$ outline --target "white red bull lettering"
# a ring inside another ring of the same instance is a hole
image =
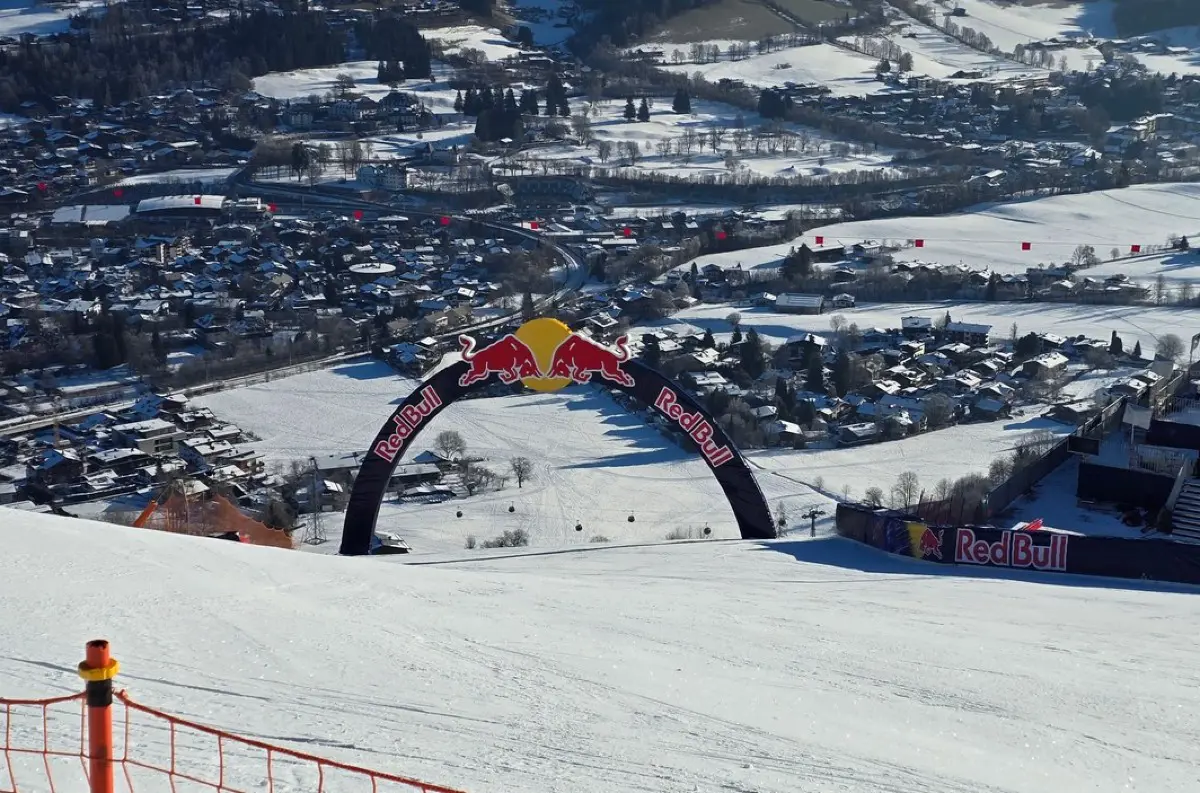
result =
[[[394,431],[386,438],[378,442],[373,450],[374,454],[389,462],[393,461],[406,444],[407,440],[412,437],[423,423],[442,403],[441,397],[432,386],[427,386],[421,392],[421,401],[417,404],[404,406],[392,419],[395,425]]]
[[[1067,570],[1068,535],[1053,534],[1048,545],[1035,545],[1035,535],[1026,532],[1002,531],[999,541],[993,543],[977,538],[973,530],[960,527],[957,531],[955,546],[955,562],[960,563],[1063,572]]]
[[[733,458],[734,452],[727,446],[719,446],[713,438],[714,430],[711,424],[705,420],[700,412],[690,413],[685,411],[682,405],[678,404],[678,397],[669,387],[663,387],[654,404],[657,409],[681,427],[698,445],[701,453],[713,468],[718,467]]]

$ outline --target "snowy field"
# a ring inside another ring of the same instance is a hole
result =
[[[353,91],[376,100],[393,91],[390,86],[377,82],[378,61],[351,61],[332,66],[283,72],[271,72],[253,80],[254,90],[265,96],[283,100],[292,99],[303,99],[313,95],[322,96],[333,92],[338,75],[346,74],[353,78],[355,85]],[[431,112],[445,114],[454,113],[453,106],[457,91],[449,88],[447,81],[454,75],[454,69],[445,64],[436,62],[432,66],[433,80],[412,79],[398,85],[398,91],[417,94]]]
[[[748,455],[757,469],[757,479],[764,487],[778,480],[795,485],[806,484],[838,498],[846,496],[851,500],[863,500],[867,487],[879,487],[886,496],[902,472],[911,471],[917,475],[920,491],[930,495],[940,479],[952,481],[970,474],[986,475],[993,459],[1011,455],[1021,441],[1032,432],[1049,432],[1057,436],[1068,434],[1074,427],[1037,416],[1045,410],[1040,407],[1020,409],[1014,418],[982,423],[970,423],[887,442],[847,448],[825,449],[750,451]]]
[[[459,56],[469,49],[481,53],[484,59],[490,61],[498,61],[515,56],[522,51],[520,47],[507,39],[496,28],[487,28],[477,25],[462,25],[442,28],[424,29],[420,33],[426,40],[440,44],[446,56]]]
[[[1045,70],[1029,66],[973,49],[935,28],[924,24],[911,17],[903,17],[903,23],[893,26],[893,33],[886,38],[913,56],[913,72],[939,79],[946,79],[956,72],[978,70],[997,80],[1045,75]]]
[[[17,37],[27,34],[42,36],[65,32],[70,29],[70,16],[101,8],[106,4],[100,0],[87,0],[53,5],[38,3],[31,0],[0,0],[0,37],[8,36]]]
[[[81,690],[74,667],[86,638],[106,637],[122,666],[117,684],[147,705],[269,742],[477,793],[757,791],[761,793],[1023,793],[1193,790],[1200,757],[1200,689],[1188,682],[1200,661],[1193,590],[1045,574],[961,570],[893,557],[838,539],[776,543],[700,543],[486,559],[418,568],[387,560],[326,557],[22,513],[0,525],[6,649],[0,660],[0,695],[41,698]],[[240,789],[266,789],[263,758],[246,759],[227,745],[224,780]],[[140,716],[131,729],[137,757],[167,761],[167,728]],[[180,769],[217,778],[217,752],[181,731]],[[316,789],[315,768],[276,770],[273,791],[299,793]],[[57,791],[82,792],[84,773],[76,761],[56,773]],[[13,757],[26,786],[46,778],[39,759]],[[62,746],[78,745],[79,717],[59,721]],[[18,721],[14,740],[35,740],[30,720]]]
[[[1011,325],[1015,323],[1022,335],[1031,332],[1053,333],[1064,336],[1084,335],[1103,340],[1109,339],[1114,329],[1122,338],[1129,351],[1139,341],[1146,356],[1150,356],[1160,335],[1174,333],[1186,338],[1200,327],[1200,309],[1188,309],[1046,303],[962,302],[862,304],[855,308],[838,310],[821,315],[786,314],[762,309],[732,307],[728,304],[701,305],[675,313],[665,324],[680,323],[711,330],[719,341],[732,332],[726,317],[735,310],[740,314],[744,331],[753,326],[764,339],[776,344],[784,342],[788,337],[807,332],[830,335],[830,317],[836,312],[864,330],[873,327],[897,329],[903,316],[926,316],[936,319],[950,313],[952,320],[993,325],[993,338],[1008,339]]]
[[[820,131],[791,124],[781,125],[787,134],[779,136],[772,144],[765,140],[757,143],[752,131],[768,122],[756,113],[744,113],[724,103],[692,99],[690,115],[672,112],[670,97],[656,97],[647,122],[624,119],[625,100],[605,100],[594,105],[596,113],[591,118],[591,129],[598,143],[588,147],[572,144],[553,144],[529,149],[514,159],[532,161],[550,159],[574,161],[579,164],[600,164],[597,146],[601,140],[611,144],[612,152],[608,167],[630,164],[622,148],[629,143],[637,144],[639,154],[635,169],[679,176],[721,175],[731,173],[723,152],[735,147],[739,122],[745,134],[734,172],[747,172],[770,177],[819,176],[839,172],[888,168],[893,152],[839,142],[823,135]],[[716,128],[721,136],[715,153],[711,145],[699,145],[699,136],[709,137]],[[684,139],[690,133],[695,137],[691,149],[684,148]]]
[[[832,96],[859,96],[886,92],[887,86],[875,79],[877,59],[826,43],[800,47],[793,47],[740,60],[731,60],[724,54],[731,42],[723,40],[704,42],[720,46],[723,54],[719,61],[704,64],[663,62],[659,67],[665,70],[690,75],[699,74],[712,83],[722,79],[739,80],[751,86],[762,88],[780,86],[790,82],[800,84],[815,83],[829,87]],[[685,54],[690,53],[690,46],[665,44],[668,61],[674,48]]]
[[[940,23],[956,4],[967,12],[965,17],[947,17],[960,27],[972,29],[985,35],[1003,51],[1010,52],[1019,45],[1086,34],[1101,39],[1119,39],[1112,20],[1112,3],[1107,0],[1092,0],[1085,2],[1010,3],[993,0],[937,0],[928,4],[937,10]],[[1194,26],[1150,33],[1168,45],[1193,48],[1190,54],[1152,54],[1139,53],[1134,56],[1149,69],[1167,74],[1174,72],[1181,74],[1200,73],[1200,39],[1196,36],[1200,29]],[[1054,51],[1056,61],[1065,57],[1069,69],[1084,70],[1089,60],[1094,64],[1103,63],[1102,55],[1095,46],[1065,47]]]
[[[563,43],[574,33],[565,17],[574,7],[574,3],[567,0],[514,0],[510,4],[518,25],[528,26],[532,31],[535,43],[541,46],[555,46]]]
[[[932,217],[905,217],[846,222],[817,228],[793,242],[701,257],[699,265],[712,261],[725,267],[740,264],[748,269],[777,267],[792,248],[819,235],[829,243],[854,244],[868,239],[906,245],[916,239],[924,239],[923,248],[907,247],[894,254],[897,260],[941,264],[963,264],[976,269],[1018,274],[1035,265],[1068,262],[1078,244],[1092,245],[1101,260],[1109,259],[1114,248],[1124,257],[1133,245],[1165,245],[1171,235],[1190,237],[1200,232],[1200,183],[1140,185],[1124,189],[979,205],[959,213]],[[1170,256],[1136,257],[1103,264],[1085,275],[1124,273],[1136,281],[1152,281],[1159,272],[1174,280],[1200,280],[1200,262]],[[1022,251],[1021,242],[1031,242],[1031,251]]]
[[[122,179],[118,184],[124,187],[149,184],[176,183],[195,183],[214,184],[224,182],[240,169],[232,167],[223,168],[206,168],[178,169],[156,173],[139,174]]]
[[[533,545],[558,547],[585,544],[597,534],[618,542],[662,540],[670,530],[701,530],[707,523],[717,537],[738,537],[734,518],[715,479],[698,456],[682,451],[600,391],[573,386],[560,393],[462,401],[441,414],[423,432],[409,457],[431,448],[438,431],[457,430],[467,443],[469,454],[487,458],[486,466],[506,475],[510,458],[524,455],[535,462],[535,478],[519,490],[513,481],[503,490],[433,506],[385,504],[380,514],[379,528],[398,532],[419,552],[461,550],[469,534],[482,541],[514,528],[526,529]],[[262,439],[253,445],[272,461],[307,460],[310,456],[365,450],[396,405],[410,392],[415,382],[395,375],[387,365],[370,361],[199,397],[195,401]],[[822,506],[832,515],[831,500],[800,484],[777,477],[760,483],[772,508],[782,500],[793,514],[803,506]],[[340,514],[325,520],[340,532]]]

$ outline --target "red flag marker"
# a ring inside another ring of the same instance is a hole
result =
[[[272,203],[268,205],[268,209],[270,213],[274,214],[277,210],[277,205],[274,203]]]
[[[1030,251],[1033,245],[1029,242],[1021,242],[1021,251]]]
[[[118,187],[113,190],[113,195],[118,198],[121,198],[123,195],[123,188]]]
[[[631,228],[627,227],[623,228],[623,233],[625,237],[630,237],[632,236],[632,232]]]
[[[917,239],[913,241],[916,248],[923,248],[925,240],[921,239]]]
[[[194,199],[194,204],[196,205],[200,205],[202,204],[202,200],[201,196],[195,196]]]
[[[354,210],[353,216],[356,221],[361,220],[363,216],[363,210]]]
[[[442,226],[448,226],[451,222],[451,218],[448,216],[443,216],[439,219]]]
[[[1140,244],[1133,244],[1130,248],[1130,254],[1136,254],[1140,253],[1141,249]]]
[[[38,182],[37,189],[42,192],[46,192],[48,188],[47,183],[43,182]]]
[[[533,230],[537,230],[539,229],[539,225],[538,221],[530,221],[530,229]]]
[[[723,230],[718,230],[715,234],[716,240],[725,240],[727,236],[726,232]]]
[[[825,240],[824,236],[815,236],[815,244],[818,246],[823,246]]]

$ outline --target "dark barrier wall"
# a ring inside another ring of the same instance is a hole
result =
[[[1156,511],[1167,502],[1175,483],[1175,478],[1142,470],[1118,468],[1081,460],[1077,483],[1077,495],[1080,499],[1132,505]]]
[[[972,527],[932,529],[901,514],[857,505],[838,505],[837,528],[839,534],[890,552],[940,563],[1009,568],[1200,585],[1200,546],[1162,540],[1075,536],[1043,531],[1030,532]]]
[[[1173,422],[1168,420],[1153,419],[1147,432],[1146,443],[1152,445],[1195,450],[1200,450],[1200,426]]]
[[[742,537],[746,539],[770,539],[776,536],[774,523],[768,506],[746,461],[708,411],[668,378],[637,360],[627,360],[618,364],[626,382],[615,382],[606,377],[605,385],[620,389],[668,418],[693,440],[721,487],[733,511]],[[392,473],[417,436],[442,409],[471,391],[500,382],[496,373],[462,386],[460,380],[473,368],[466,361],[460,361],[443,369],[421,384],[393,413],[373,442],[355,480],[347,508],[340,554],[345,555],[364,555],[370,553],[379,509]]]

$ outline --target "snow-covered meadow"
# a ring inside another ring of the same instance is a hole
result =
[[[589,126],[596,143],[586,146],[575,143],[548,144],[530,148],[513,157],[512,162],[532,164],[548,159],[573,162],[578,165],[605,165],[684,177],[745,172],[772,177],[818,176],[854,170],[891,169],[892,152],[839,141],[813,129],[793,124],[778,125],[779,134],[761,136],[754,131],[769,123],[756,113],[744,113],[725,103],[691,99],[691,113],[673,113],[670,97],[656,97],[647,122],[625,119],[625,100],[604,100],[592,105],[577,105],[573,112],[581,114],[589,109]],[[601,141],[611,148],[607,163],[598,154]],[[637,147],[636,159],[631,160],[626,151],[631,144]],[[740,152],[731,163],[724,154],[732,149]],[[711,144],[714,130],[718,135],[716,147]]]
[[[874,77],[878,59],[827,43],[793,47],[734,60],[726,54],[731,41],[713,40],[703,44],[720,46],[722,53],[721,59],[709,63],[673,62],[670,57],[677,48],[683,56],[690,53],[690,45],[665,45],[668,60],[659,66],[665,70],[690,75],[698,74],[710,82],[717,82],[723,79],[741,81],[748,85],[761,88],[784,85],[789,82],[800,84],[814,83],[828,87],[832,96],[862,96],[886,91],[887,87]]]
[[[324,96],[334,91],[339,75],[347,75],[354,80],[353,92],[378,100],[393,90],[389,85],[378,83],[378,61],[349,61],[332,66],[281,72],[272,72],[256,78],[253,83],[255,91],[265,96],[283,100],[303,99],[313,95]],[[418,95],[430,112],[445,114],[455,113],[453,106],[457,92],[449,87],[447,82],[453,75],[453,67],[435,61],[432,66],[432,79],[410,79],[399,85],[397,90]]]
[[[17,37],[24,35],[42,36],[65,32],[70,29],[70,16],[102,10],[106,4],[101,0],[83,0],[71,2],[49,4],[36,2],[32,0],[0,0],[0,37]]]
[[[1194,591],[1133,581],[1110,586],[1063,575],[953,568],[892,557],[838,538],[772,543],[695,543],[628,548],[598,546],[550,555],[459,553],[457,563],[413,567],[395,560],[328,557],[16,512],[0,523],[0,580],[5,581],[0,696],[42,697],[80,691],[75,665],[88,638],[107,637],[121,666],[117,684],[138,702],[256,739],[476,793],[692,793],[696,791],[899,793],[1192,790],[1200,756],[1200,688],[1187,684],[1199,661]],[[221,768],[215,744],[180,730],[176,767],[245,790],[266,789],[264,757],[226,748]],[[139,715],[130,726],[135,758],[170,761],[167,726]],[[280,793],[315,790],[317,771],[276,756],[272,789]],[[53,745],[78,748],[80,721],[77,704],[51,728]],[[35,791],[47,776],[38,756],[12,756],[16,775]],[[85,791],[84,769],[75,762],[55,769],[57,791]],[[17,717],[11,740],[40,745],[40,720]],[[326,768],[325,790],[368,790],[370,783],[351,788]],[[167,789],[134,770],[140,789]]]
[[[902,22],[893,25],[887,39],[913,57],[913,72],[940,79],[946,79],[961,71],[982,71],[988,79],[1001,80],[1024,77],[1043,76],[1046,71],[971,48],[944,32],[910,17],[903,17]]]
[[[727,268],[740,263],[744,269],[776,268],[791,249],[806,241],[812,245],[816,236],[825,237],[825,243],[850,245],[869,240],[894,243],[903,247],[893,255],[899,261],[955,264],[1002,273],[1024,273],[1028,267],[1069,261],[1077,245],[1091,245],[1103,263],[1084,274],[1095,276],[1123,273],[1135,281],[1150,282],[1161,272],[1167,280],[1200,280],[1200,258],[1170,254],[1137,256],[1108,262],[1114,248],[1124,258],[1136,244],[1146,251],[1151,246],[1165,246],[1169,237],[1200,235],[1200,185],[1192,183],[1136,185],[1129,188],[978,205],[954,214],[928,217],[903,217],[838,223],[809,230],[804,237],[787,243],[700,257],[698,264],[716,263]],[[921,249],[910,245],[916,238],[925,242]],[[1031,250],[1022,250],[1022,242],[1031,242]]]

